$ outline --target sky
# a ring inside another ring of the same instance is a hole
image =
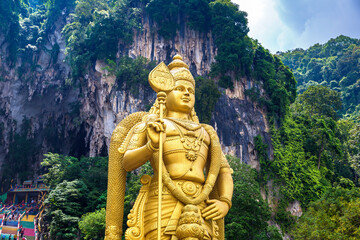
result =
[[[248,26],[250,30],[248,35],[253,38],[258,40],[262,45],[273,53],[290,50],[297,48],[301,48],[305,49],[317,43],[323,44],[332,38],[342,35],[348,36],[354,38],[360,38],[360,0],[231,0],[235,3],[239,5],[239,9],[248,13]]]

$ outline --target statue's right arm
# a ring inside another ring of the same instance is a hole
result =
[[[147,141],[146,131],[139,131],[139,129],[144,129],[145,127],[145,123],[141,123],[143,124],[138,125],[134,131],[132,136],[131,137],[129,145],[126,150],[124,154],[123,161],[123,166],[126,171],[131,171],[143,165],[146,161],[150,159],[152,153],[149,148],[148,149],[146,145]]]
[[[124,154],[123,161],[123,166],[126,171],[132,171],[146,163],[152,156],[153,152],[157,150],[159,145],[159,138],[160,132],[164,132],[165,126],[163,122],[157,120],[146,123],[143,123],[137,126],[132,135],[129,146]]]

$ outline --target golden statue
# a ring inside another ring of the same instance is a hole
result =
[[[232,171],[222,151],[216,132],[210,125],[200,124],[194,110],[195,98],[195,81],[189,70],[188,65],[182,61],[181,56],[176,55],[167,67],[162,61],[149,75],[149,83],[158,94],[157,99],[149,112],[138,112],[130,115],[118,124],[112,135],[109,153],[109,167],[108,190],[106,217],[106,240],[120,240],[122,235],[122,225],[126,172],[134,170],[149,161],[154,171],[154,176],[144,175],[141,179],[142,187],[127,220],[128,228],[125,233],[125,239],[169,239],[173,240],[224,239],[224,218],[231,207],[231,201],[233,189]]]

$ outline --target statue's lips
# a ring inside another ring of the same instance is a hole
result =
[[[182,98],[181,97],[182,101],[186,102],[190,102],[190,98]]]

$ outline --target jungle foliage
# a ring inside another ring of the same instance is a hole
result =
[[[44,177],[44,182],[52,189],[45,202],[46,208],[44,216],[44,220],[47,224],[42,227],[48,227],[44,231],[50,233],[52,239],[76,239],[80,232],[78,224],[81,220],[87,222],[91,221],[87,214],[82,220],[81,216],[89,212],[99,211],[106,206],[106,201],[107,165],[108,161],[107,158],[98,157],[94,158],[89,158],[83,157],[79,159],[78,158],[51,153],[48,153],[41,164],[45,172]],[[80,224],[85,236],[92,231]]]
[[[330,39],[326,44],[317,44],[306,50],[301,49],[297,49],[283,53],[278,54],[284,64],[290,67],[293,71],[294,75],[298,82],[298,88],[300,93],[304,91],[311,85],[319,85],[326,86],[340,93],[343,101],[343,108],[341,113],[344,117],[354,119],[360,115],[360,70],[360,40],[351,38],[344,36],[340,36],[334,39]]]
[[[98,59],[107,59],[114,60],[119,46],[119,40],[122,45],[126,46],[132,43],[132,33],[134,29],[139,29],[140,25],[140,10],[133,5],[135,1],[115,1],[93,0],[81,0],[77,2],[74,13],[70,15],[70,22],[63,28],[62,32],[65,36],[66,40],[66,52],[72,68],[74,78],[80,77],[89,63],[93,63]]]
[[[310,204],[310,206],[304,215],[300,218],[299,222],[293,232],[295,239],[304,240],[329,240],[334,239],[345,240],[354,240],[360,238],[359,226],[360,212],[360,189],[345,181],[341,184],[330,189],[324,194],[322,198]]]
[[[110,73],[114,74],[116,77],[116,81],[117,89],[122,89],[129,90],[134,96],[138,96],[140,87],[141,86],[148,91],[152,91],[148,83],[148,76],[150,72],[156,65],[155,61],[150,61],[145,58],[140,56],[134,59],[130,58],[131,57],[124,56],[116,62],[108,59],[108,63],[107,67]]]
[[[215,105],[221,94],[218,88],[215,83],[211,79],[199,76],[195,78],[196,83],[195,98],[195,109],[201,123],[210,123],[211,118]]]
[[[0,30],[5,36],[5,40],[9,45],[7,49],[8,51],[8,59],[9,63],[14,64],[18,56],[21,57],[24,62],[29,64],[30,68],[36,68],[33,63],[39,50],[44,48],[44,43],[48,36],[48,34],[54,26],[56,20],[60,17],[62,13],[67,14],[69,13],[70,8],[74,6],[75,0],[44,0],[40,1],[24,0],[4,0],[0,2]],[[54,49],[45,49],[48,51],[56,50],[56,45]]]
[[[267,154],[269,145],[264,144],[260,135],[255,140],[255,148],[258,154],[260,165],[260,181],[264,184],[271,179],[279,186],[279,195],[281,200],[276,211],[275,220],[282,225],[283,230],[288,231],[295,225],[295,219],[286,210],[288,204],[296,200],[301,202],[301,206],[305,209],[313,202],[323,197],[326,192],[331,190],[334,185],[347,181],[355,185],[359,186],[358,161],[360,147],[358,132],[359,123],[349,120],[339,119],[336,113],[341,107],[341,98],[339,93],[324,86],[310,86],[306,91],[299,95],[282,124],[279,128],[272,127],[272,146],[274,150],[274,156],[272,162]]]
[[[276,228],[273,228],[266,223],[270,220],[271,210],[268,204],[262,197],[260,193],[260,185],[257,180],[258,174],[256,170],[245,164],[240,163],[240,159],[228,155],[227,157],[231,166],[234,171],[233,177],[234,183],[234,190],[232,202],[233,205],[225,219],[225,223],[226,239],[236,240],[239,239],[260,239],[265,240],[267,239],[278,240],[282,239],[281,235]]]

